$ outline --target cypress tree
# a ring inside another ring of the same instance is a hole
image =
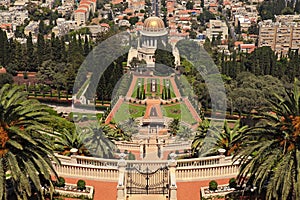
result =
[[[300,4],[299,0],[296,0],[295,7],[294,11],[298,14],[300,13]]]
[[[32,35],[30,31],[28,38],[27,36],[26,46],[27,60],[26,65],[26,69],[30,71],[35,70],[36,70],[35,68],[34,59],[35,61],[34,56],[34,49],[32,39]]]
[[[139,92],[140,89],[140,86],[138,86],[137,89],[137,93],[136,97],[138,100],[140,96],[139,95],[140,90]]]
[[[44,57],[45,43],[43,35],[40,33],[38,34],[37,45],[37,63],[39,67],[42,64]]]
[[[85,35],[84,48],[83,52],[84,50],[84,54],[82,55],[87,56],[88,55],[90,50],[89,45],[89,43],[87,35]]]
[[[4,66],[6,66],[8,64],[9,60],[9,44],[7,36],[5,31],[0,30],[0,47],[1,45],[0,52],[0,64]]]

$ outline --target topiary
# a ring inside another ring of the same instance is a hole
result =
[[[209,182],[209,190],[215,191],[216,190],[217,190],[218,185],[216,181],[214,180],[213,180]]]
[[[77,189],[80,190],[85,190],[86,186],[86,184],[84,180],[78,180],[77,185]]]
[[[236,188],[237,186],[236,179],[235,178],[231,178],[229,181],[229,187],[232,188]]]
[[[133,154],[130,152],[129,151],[128,160],[135,160],[136,159],[134,154]]]
[[[65,185],[65,179],[62,177],[58,177],[58,178],[55,183],[55,186],[60,187],[64,187]]]

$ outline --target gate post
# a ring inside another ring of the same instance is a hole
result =
[[[169,167],[170,177],[169,199],[172,200],[177,200],[177,193],[176,176],[176,171],[177,161],[175,160],[176,156],[177,155],[173,153],[170,155],[171,159],[168,164]]]
[[[120,156],[121,159],[118,162],[118,166],[119,176],[117,190],[117,200],[125,200],[125,172],[126,166],[127,164],[125,159],[124,159],[126,155],[123,153],[121,153]]]

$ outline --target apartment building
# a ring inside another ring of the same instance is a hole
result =
[[[273,22],[270,20],[266,20],[264,21],[259,23],[259,36],[258,47],[266,46],[270,46],[275,52],[284,54],[285,55],[288,53],[289,49],[295,50],[300,48],[300,23],[294,22]]]
[[[11,11],[0,11],[0,25],[3,24],[12,24],[17,26],[23,24],[24,20],[28,18],[28,11],[26,10],[21,11],[17,10],[13,10]]]
[[[74,12],[74,16],[75,20],[76,21],[78,26],[84,25],[88,20],[90,12],[93,13],[97,12],[96,11],[96,0],[81,0],[78,9]]]
[[[128,3],[128,8],[134,11],[134,12],[136,11],[145,10],[145,0],[129,0]]]
[[[209,23],[209,27],[207,29],[206,35],[211,41],[213,37],[217,38],[218,35],[221,34],[221,39],[224,40],[228,39],[228,28],[225,22],[220,20],[210,20]]]

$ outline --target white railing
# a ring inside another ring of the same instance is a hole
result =
[[[184,143],[178,144],[180,143],[168,144],[164,144],[163,147],[163,151],[173,151],[180,150],[189,149],[191,148],[191,144],[189,141],[188,143]]]
[[[118,149],[122,150],[135,151],[140,151],[140,144],[134,143],[129,143],[119,142],[115,142],[115,143],[118,148]]]
[[[91,178],[95,179],[102,180],[118,181],[119,170],[118,165],[119,160],[88,157],[82,156],[74,156],[68,157],[59,155],[60,156],[56,156],[61,160],[61,165],[53,164],[56,171],[59,175],[63,176],[76,177]],[[239,168],[239,163],[232,163],[232,157],[218,156],[213,156],[209,157],[205,157],[201,158],[189,159],[177,160],[176,171],[176,178],[178,181],[193,180],[200,180],[212,178],[233,177],[237,175]],[[138,169],[143,170],[147,167],[150,169],[157,169],[161,167],[168,166],[168,160],[147,161],[145,160],[127,160],[124,168],[132,168],[134,167]]]
[[[55,170],[59,176],[68,177],[81,177],[87,179],[89,178],[97,180],[117,181],[118,179],[118,169],[114,168],[95,166],[86,166],[78,164],[68,163],[61,163],[61,165],[57,165],[56,163],[52,163]]]
[[[209,156],[211,157],[206,157],[190,159],[186,159],[178,160],[177,163],[177,168],[184,167],[192,167],[203,166],[212,165],[225,164],[232,163],[232,157],[216,156]]]
[[[213,178],[216,179],[224,177],[236,177],[236,174],[237,176],[239,170],[239,166],[238,165],[226,164],[221,164],[219,165],[213,165],[207,166],[193,167],[177,168],[176,171],[176,177],[177,181],[194,180],[202,180],[209,179]]]
[[[71,163],[83,165],[88,166],[94,166],[109,167],[113,167],[117,168],[118,159],[108,159],[102,158],[88,157],[84,156],[74,155],[70,157],[59,155],[56,154],[56,157],[63,163]]]

